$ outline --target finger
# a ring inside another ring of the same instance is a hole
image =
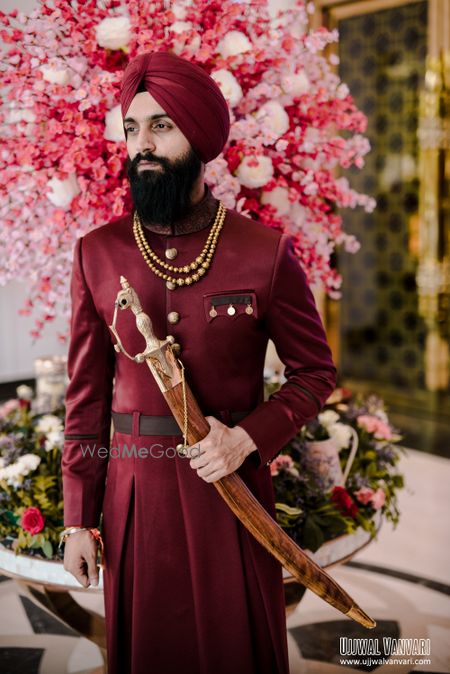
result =
[[[86,572],[86,565],[83,559],[81,557],[78,566],[70,571],[70,572],[83,587],[89,587],[90,582],[88,576]]]
[[[94,553],[90,552],[86,557],[87,571],[90,583],[94,586],[98,586],[98,568],[96,563],[97,551],[96,549]]]

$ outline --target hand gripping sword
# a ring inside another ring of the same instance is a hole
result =
[[[154,334],[150,317],[144,313],[137,294],[125,277],[120,276],[121,290],[117,293],[112,325],[109,326],[117,341],[114,345],[116,352],[121,352],[136,363],[146,362],[155,379],[177,422],[183,432],[185,443],[192,445],[199,442],[208,434],[210,427],[184,378],[184,367],[172,350],[173,337],[168,337],[164,340],[159,340]],[[296,580],[350,618],[367,628],[374,628],[376,624],[353,600],[342,587],[315,562],[294,542],[269,514],[255,497],[237,473],[234,472],[212,483],[234,514],[263,547],[277,559],[292,575]],[[146,346],[144,351],[133,356],[125,350],[116,328],[118,309],[122,310],[131,309],[136,318],[136,326],[145,339]],[[189,410],[187,422],[186,410]]]

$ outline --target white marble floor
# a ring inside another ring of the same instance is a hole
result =
[[[450,673],[450,545],[449,541],[450,501],[449,496],[450,460],[409,449],[400,466],[406,478],[406,488],[400,495],[401,520],[395,531],[390,524],[383,525],[377,539],[355,557],[350,564],[332,568],[330,572],[368,614],[378,622],[375,630],[365,630],[307,591],[301,602],[287,621],[291,674],[332,674],[339,671],[376,671],[381,673],[434,672]],[[60,623],[32,601],[14,581],[4,578],[0,584],[0,673],[7,674],[91,674],[102,664],[101,653],[97,647]],[[399,663],[385,664],[379,659],[372,665],[344,664],[339,649],[340,637],[379,639],[380,644],[385,636],[397,638],[430,639],[430,656],[422,656],[430,662],[418,662],[420,658],[392,656]],[[102,597],[74,591],[77,600],[102,614]]]

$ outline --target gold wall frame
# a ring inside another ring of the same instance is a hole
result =
[[[420,118],[418,131],[419,145],[419,174],[420,180],[418,230],[418,269],[416,277],[419,303],[419,313],[426,321],[427,333],[424,358],[426,390],[430,392],[447,392],[449,387],[450,277],[450,199],[449,195],[450,171],[450,0],[428,0],[427,52],[425,81],[420,96]],[[414,3],[418,0],[316,0],[311,26],[315,28],[324,25],[330,29],[336,28],[340,20]],[[339,367],[340,341],[340,302],[326,298],[323,309],[329,340],[335,360]],[[332,44],[329,51],[337,52],[338,45]]]

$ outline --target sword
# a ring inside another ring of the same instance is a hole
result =
[[[116,352],[121,352],[127,357],[137,363],[146,363],[154,377],[178,424],[183,431],[184,440],[189,446],[199,442],[208,434],[210,427],[184,378],[184,366],[176,357],[172,348],[174,337],[168,337],[164,340],[159,340],[154,334],[151,319],[143,310],[137,294],[125,277],[120,276],[121,289],[117,294],[112,324],[109,327],[117,341],[114,345]],[[296,544],[270,515],[252,493],[237,473],[234,472],[212,483],[231,510],[257,541],[287,569],[296,580],[347,616],[369,629],[374,628],[377,624],[354,601],[345,590]],[[130,308],[136,318],[136,327],[143,336],[146,344],[144,351],[133,356],[128,353],[122,343],[116,327],[118,310],[124,310]],[[183,445],[176,448],[182,453]]]

